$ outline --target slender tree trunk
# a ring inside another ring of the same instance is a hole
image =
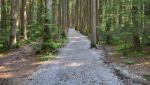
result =
[[[63,12],[62,10],[63,16],[63,29],[65,33],[66,36],[67,32],[67,6],[66,8],[67,1],[65,0],[63,0],[63,6],[62,4],[63,8],[62,6]]]
[[[133,33],[132,37],[133,39],[133,45],[135,49],[135,50],[139,51],[137,50],[141,50],[141,44],[139,34],[139,30],[135,30]],[[132,12],[132,17],[134,28],[132,29],[137,29],[137,26],[139,29],[139,24],[137,18],[138,11],[138,7],[134,6],[133,5]]]
[[[22,40],[26,40],[27,38],[27,0],[22,0],[22,4],[21,13],[21,38]]]
[[[95,46],[97,41],[96,40],[96,0],[91,0],[91,16],[92,14],[91,18],[91,22],[92,26],[91,24],[92,33],[91,44],[93,46]]]
[[[19,0],[12,0],[11,3],[11,24],[10,37],[10,44],[9,42],[10,48],[14,48],[17,42],[17,38],[16,35],[18,26],[17,22],[18,12],[17,7],[18,3],[17,5],[18,1]]]

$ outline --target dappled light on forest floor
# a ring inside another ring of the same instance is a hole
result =
[[[35,54],[35,50],[34,52],[33,49],[31,45],[27,45],[27,46],[22,47],[18,49],[13,50],[9,53],[5,54],[4,55],[0,60],[0,85],[1,83],[1,82],[8,83],[7,80],[8,78],[8,81],[14,79],[16,79],[14,80],[18,83],[23,81],[21,80],[27,76],[31,75],[37,68],[38,66],[43,64],[44,63],[46,62],[40,61],[36,58],[39,57]]]
[[[15,76],[15,75],[11,73],[0,73],[0,79],[1,79],[14,78]]]
[[[21,61],[14,61],[12,62],[8,61],[5,63],[2,64],[4,65],[0,65],[0,78],[12,78],[21,77],[23,75],[27,75],[31,73],[30,71],[34,69],[31,69],[36,66],[40,65],[43,63],[36,64],[32,64],[35,63],[27,60],[23,61],[19,60]]]
[[[0,69],[0,78],[13,78],[15,75],[10,72],[14,69],[6,66],[1,66]]]
[[[5,55],[2,54],[0,54],[0,58],[1,58]]]
[[[142,62],[144,63],[134,64],[139,66],[141,65],[144,66],[146,65],[150,65],[150,62]]]

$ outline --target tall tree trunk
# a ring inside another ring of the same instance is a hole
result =
[[[96,46],[96,41],[97,43],[96,38],[96,0],[91,0],[91,22],[92,26],[91,24],[92,33],[91,36],[92,34],[91,40],[91,44],[92,46]]]
[[[139,12],[137,11],[139,11],[137,6],[134,6],[133,4],[132,11],[132,17],[134,28],[133,29],[135,30],[132,35],[133,41],[133,45],[135,49],[135,50],[139,51],[137,50],[141,50],[141,42],[140,42],[139,29],[138,31],[139,27],[140,29],[138,21],[137,16]]]
[[[22,0],[22,4],[21,13],[21,38],[22,40],[26,40],[27,38],[27,0]]]
[[[18,10],[17,6],[18,4],[18,0],[12,0],[11,3],[11,24],[10,37],[10,43],[9,44],[10,48],[14,48],[17,42],[17,38],[16,36],[18,25],[18,21],[17,23],[18,18],[17,20],[18,16]]]
[[[65,33],[66,36],[67,32],[67,9],[66,4],[67,6],[67,0],[63,0],[62,9],[63,9],[62,14],[63,12],[63,29]]]

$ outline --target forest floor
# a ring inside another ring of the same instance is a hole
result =
[[[37,70],[35,69],[40,65],[42,64],[45,63],[40,61],[36,58],[37,56],[34,51],[32,47],[32,45],[26,45],[28,46],[24,46],[18,49],[13,50],[9,51],[11,52],[5,53],[0,54],[0,85],[20,85],[18,84],[23,81],[21,80],[28,76],[32,74],[32,73]]]
[[[135,79],[136,82],[147,83],[145,82],[149,83],[150,81],[150,53],[149,55],[150,51],[150,48],[148,47],[144,49],[142,49],[148,53],[149,54],[135,55],[122,56],[118,55],[119,54],[115,51],[115,47],[113,46],[107,46],[109,45],[105,46],[107,45],[104,46],[107,57],[106,55],[105,58],[106,63],[113,64],[115,68],[116,66],[116,68],[121,71],[127,76],[133,79]]]

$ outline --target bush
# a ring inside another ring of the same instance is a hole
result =
[[[116,47],[116,51],[120,54],[126,56],[129,52],[129,48],[132,46],[129,44],[123,43],[125,44],[121,44]]]
[[[150,74],[145,74],[144,77],[146,80],[150,80]]]
[[[49,25],[49,29],[50,33],[47,35],[46,35],[48,39],[43,42],[42,45],[42,47],[43,45],[42,50],[49,51],[53,52],[51,53],[56,53],[58,48],[61,47],[66,40],[66,36],[62,34],[64,33],[62,31],[58,26],[54,25]]]

